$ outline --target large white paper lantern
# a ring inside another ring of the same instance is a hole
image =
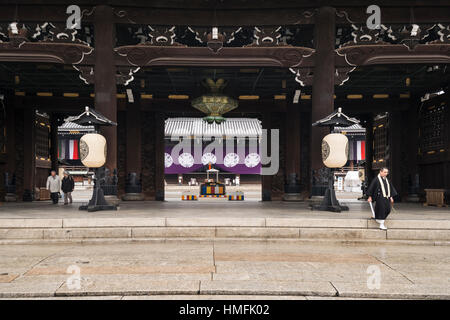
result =
[[[345,135],[338,133],[333,133],[325,136],[322,141],[322,160],[326,167],[333,168],[338,168],[343,167],[346,163],[348,159],[348,139]]]
[[[107,149],[106,141],[105,137],[99,134],[93,133],[83,135],[80,139],[80,158],[82,163],[87,167],[94,168],[98,168],[104,165],[106,161]]]

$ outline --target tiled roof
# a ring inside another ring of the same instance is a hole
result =
[[[366,129],[359,124],[353,124],[353,125],[346,127],[336,127],[335,126],[334,131],[339,132],[343,131],[348,132],[358,132],[365,133]]]
[[[58,132],[65,133],[72,131],[88,132],[92,132],[95,130],[94,127],[95,126],[82,126],[72,122],[70,122],[70,119],[73,117],[68,117],[70,118],[67,118],[65,123],[58,127]]]
[[[218,124],[214,123],[210,124],[200,118],[168,118],[165,123],[165,136],[167,137],[176,136],[174,137],[184,136],[207,137],[215,136],[216,137],[259,137],[262,133],[262,127],[261,123],[258,119],[246,118],[227,118],[225,122]]]

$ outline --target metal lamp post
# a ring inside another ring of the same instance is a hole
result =
[[[344,166],[348,159],[348,140],[346,136],[339,133],[331,133],[324,137],[322,141],[322,159],[329,172],[328,186],[321,204],[312,206],[311,209],[314,210],[338,212],[349,210],[348,206],[341,205],[337,199],[334,187],[334,177],[332,168],[338,168]],[[346,127],[359,123],[359,120],[349,117],[342,113],[342,108],[337,108],[339,109],[326,117],[315,122],[311,126],[325,127],[329,127],[331,132],[333,132],[335,126]]]
[[[80,206],[78,210],[86,210],[89,212],[104,210],[117,210],[117,206],[110,204],[105,200],[103,190],[100,183],[105,179],[105,168],[102,166],[105,164],[107,151],[106,146],[106,139],[98,133],[100,126],[116,126],[117,124],[99,113],[86,107],[84,112],[70,121],[77,124],[87,126],[94,126],[96,133],[90,133],[85,135],[80,138],[80,157],[83,164],[90,168],[94,168],[94,187],[92,197],[88,203]]]

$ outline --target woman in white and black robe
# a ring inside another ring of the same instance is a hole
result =
[[[378,175],[370,184],[367,190],[367,194],[372,200],[376,202],[374,212],[375,210],[375,219],[384,221],[388,216],[391,210],[391,202],[393,202],[393,197],[397,195],[397,193],[394,187],[390,181],[385,177]],[[383,186],[380,184],[383,183]]]

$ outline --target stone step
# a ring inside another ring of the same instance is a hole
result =
[[[59,239],[0,239],[0,245],[18,245],[31,244],[35,245],[58,244],[115,244],[138,243],[176,243],[180,244],[191,243],[195,244],[202,243],[237,243],[239,242],[244,243],[255,242],[259,243],[262,241],[269,243],[296,243],[301,245],[316,244],[351,245],[377,246],[381,245],[385,246],[389,245],[393,246],[400,245],[435,246],[450,246],[450,241],[442,240],[390,240],[384,239],[380,240],[376,239],[349,239],[305,238],[224,238],[179,237],[175,238],[81,238]]]
[[[164,218],[127,218],[119,217],[117,218],[79,218],[57,219],[0,219],[0,241],[11,240],[58,240],[103,239],[176,239],[183,238],[198,239],[309,239],[360,240],[379,240],[390,241],[395,240],[418,241],[440,241],[444,243],[450,240],[450,220],[388,220],[386,224],[389,230],[384,231],[377,228],[377,223],[371,219],[315,218],[212,218],[208,217]]]
[[[44,281],[40,280],[28,282],[5,283],[0,288],[0,298],[27,298],[107,296],[111,297],[164,296],[167,300],[174,296],[185,295],[199,297],[214,296],[219,299],[228,295],[233,295],[238,299],[247,295],[270,296],[307,297],[373,298],[392,299],[441,299],[446,300],[450,299],[450,288],[446,284],[438,285],[416,284],[387,283],[379,288],[369,289],[365,281],[358,283],[318,281],[311,282],[305,281],[238,280],[166,280],[162,281],[145,279],[140,279],[132,281],[124,281],[120,277],[112,278],[108,281],[94,277],[90,281],[86,281],[80,289],[69,288],[64,280]]]
[[[373,219],[337,218],[307,218],[303,217],[295,218],[238,218],[216,217],[183,217],[177,218],[155,217],[150,218],[128,217],[122,217],[106,218],[96,217],[94,218],[4,218],[0,218],[0,229],[13,229],[17,228],[22,229],[33,228],[67,228],[120,227],[267,227],[280,227],[315,228],[378,229],[378,225]],[[419,219],[415,220],[409,219],[388,219],[385,224],[390,229],[450,230],[450,219],[446,220]]]

